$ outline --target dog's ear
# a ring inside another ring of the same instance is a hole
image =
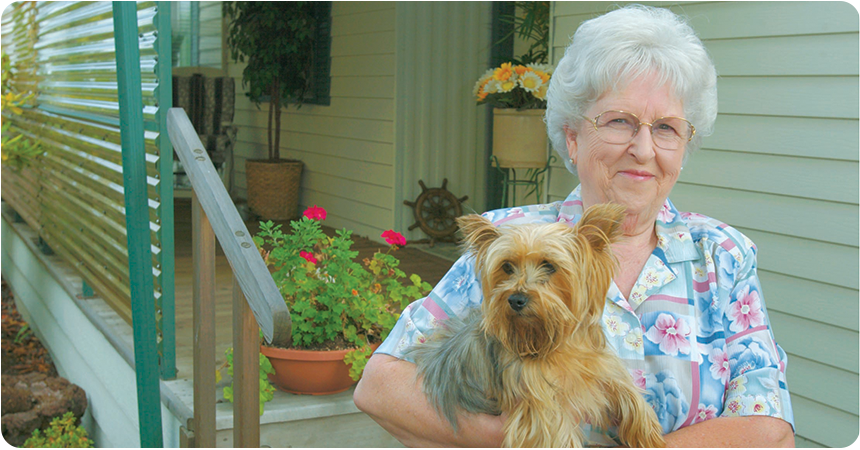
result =
[[[488,219],[476,214],[461,216],[456,219],[458,225],[463,235],[463,246],[477,255],[483,252],[487,246],[500,236],[500,232]]]
[[[622,234],[621,224],[624,220],[626,207],[616,204],[606,203],[592,206],[587,209],[580,220],[577,224],[576,229],[577,233],[584,237],[595,251],[602,251],[609,245],[619,239]]]

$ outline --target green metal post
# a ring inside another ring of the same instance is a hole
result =
[[[96,295],[95,294],[94,290],[88,284],[85,280],[82,280],[82,284],[81,297],[84,298],[92,298]]]
[[[145,160],[143,108],[136,3],[115,1],[113,5],[113,16],[117,66],[117,77],[120,113],[123,174],[129,261],[129,278],[131,299],[140,438],[140,446],[146,448],[163,447],[162,427],[155,320],[153,309],[154,292]]]
[[[157,2],[157,12],[154,20],[156,25],[157,34],[156,47],[158,55],[158,61],[155,69],[158,81],[156,92],[158,107],[156,115],[159,134],[157,140],[159,151],[158,167],[160,176],[159,191],[160,200],[159,215],[160,220],[159,237],[161,244],[161,297],[157,309],[160,318],[158,352],[160,356],[161,379],[172,379],[176,377],[175,342],[175,273],[173,167],[173,149],[167,134],[167,112],[172,106],[172,79],[171,10],[169,2]]]

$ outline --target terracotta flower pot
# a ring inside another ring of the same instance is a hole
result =
[[[345,391],[357,383],[349,375],[349,367],[343,361],[344,357],[350,350],[328,351],[315,351],[277,348],[261,346],[261,352],[268,357],[275,371],[274,375],[269,373],[269,379],[278,389],[295,394],[327,395]],[[374,344],[372,348],[377,349],[380,344]]]

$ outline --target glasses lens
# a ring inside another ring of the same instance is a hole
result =
[[[629,113],[618,111],[606,111],[598,116],[595,124],[599,137],[604,141],[611,144],[625,144],[631,141],[640,125],[639,118]],[[652,138],[655,145],[661,148],[669,150],[676,150],[685,146],[692,136],[693,129],[690,123],[683,118],[667,117],[655,121],[651,127]]]
[[[652,124],[652,136],[655,144],[661,148],[673,150],[683,147],[692,135],[692,127],[685,119],[670,117],[658,120]]]
[[[628,142],[632,139],[639,124],[639,120],[631,114],[617,111],[606,111],[598,116],[595,124],[599,137],[607,143],[616,144],[624,144]]]

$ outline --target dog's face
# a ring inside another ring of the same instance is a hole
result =
[[[573,228],[564,223],[530,225],[502,228],[495,228],[490,221],[478,215],[463,216],[457,220],[465,237],[465,244],[476,256],[476,270],[482,282],[484,301],[482,306],[484,331],[493,336],[509,351],[524,357],[543,357],[559,346],[576,328],[599,326],[606,293],[614,273],[615,261],[608,246],[621,235],[620,224],[624,216],[623,207],[616,205],[596,205],[586,211],[579,223]]]

